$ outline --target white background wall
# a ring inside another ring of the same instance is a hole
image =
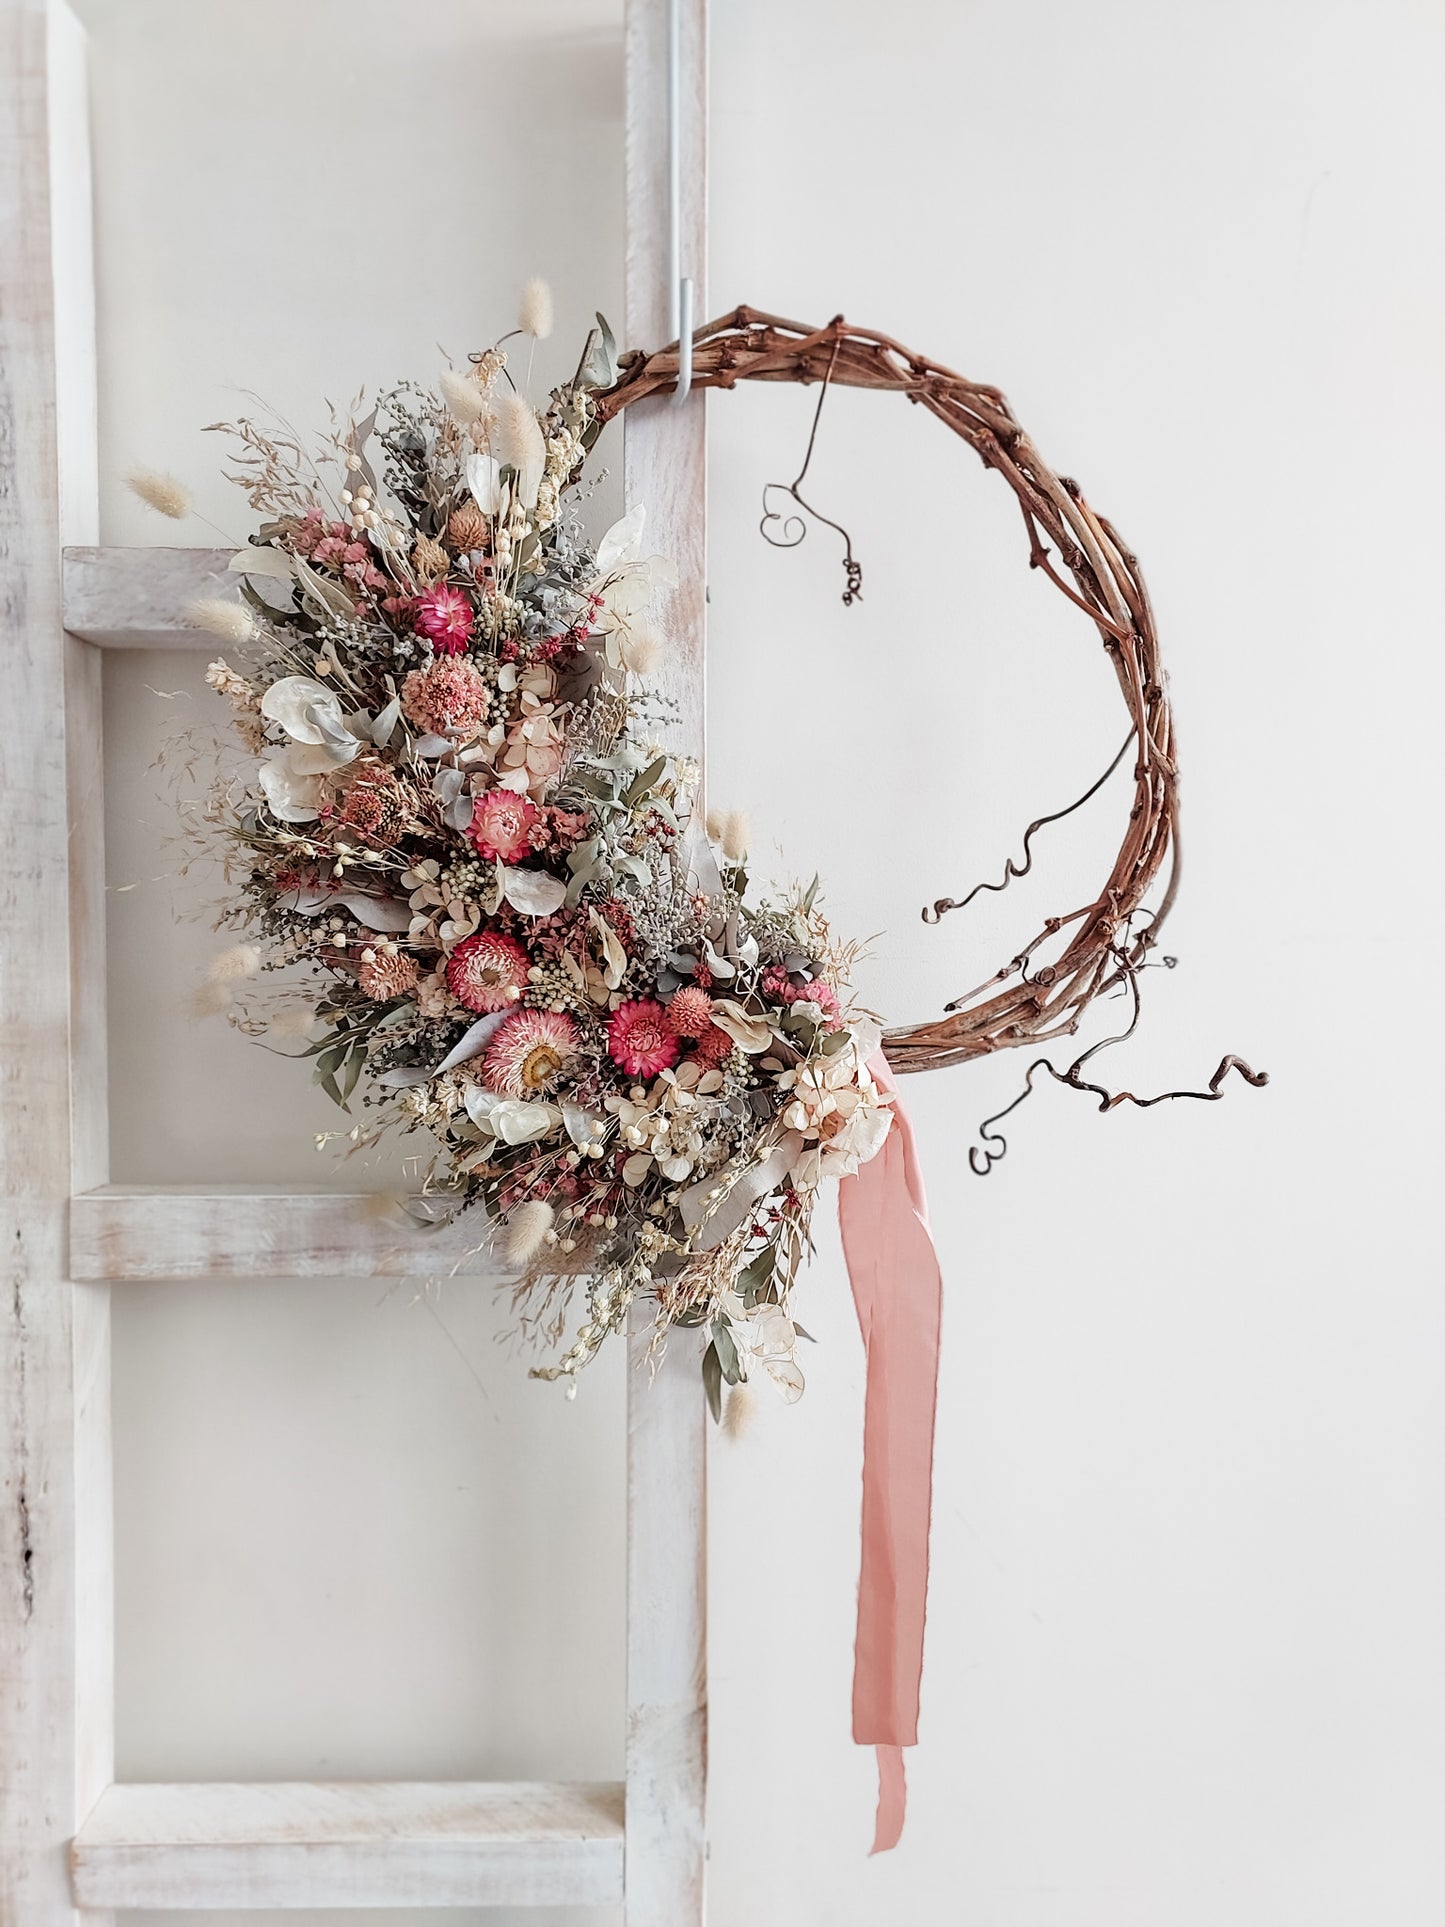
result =
[[[1032,7],[732,2],[715,8],[712,307],[742,300],[817,321],[840,309],[1005,388],[1046,455],[1121,526],[1144,560],[1160,618],[1186,760],[1187,880],[1139,1037],[1108,1071],[1142,1089],[1199,1082],[1228,1048],[1272,1072],[1269,1091],[1109,1117],[1046,1090],[1014,1118],[1009,1159],[983,1182],[964,1163],[978,1121],[1014,1095],[1024,1065],[1007,1059],[910,1083],[948,1284],[925,1710],[903,1847],[869,1863],[870,1763],[847,1739],[862,1362],[831,1226],[806,1286],[810,1392],[716,1451],[712,1495],[712,1914],[719,1927],[1378,1927],[1432,1927],[1445,1910],[1445,1438],[1439,1227],[1437,735],[1440,625],[1432,550],[1441,504],[1440,14],[1419,4]],[[125,1291],[118,1315],[121,1767],[129,1774],[615,1772],[620,1701],[620,1378],[602,1374],[570,1408],[527,1385],[491,1341],[504,1315],[461,1286],[429,1308],[377,1287],[277,1284]],[[617,308],[621,93],[611,11],[453,3],[292,7],[87,0],[95,30],[106,541],[157,539],[114,485],[136,457],[203,479],[214,454],[190,432],[252,386],[296,412],[504,325],[521,274],[555,279],[568,341],[595,302]],[[710,778],[717,801],[747,803],[780,869],[822,870],[839,928],[878,937],[864,989],[890,1018],[924,1014],[986,975],[1045,914],[1083,900],[1113,854],[1123,788],[1041,844],[1035,879],[929,931],[917,907],[998,871],[1025,821],[1082,790],[1123,735],[1113,683],[1086,623],[1027,568],[1016,509],[940,427],[884,397],[833,396],[814,463],[814,499],[854,531],[866,600],[850,611],[827,530],[785,556],[757,537],[760,484],[795,472],[812,397],[744,390],[714,401]],[[150,661],[115,679],[109,763],[114,943],[118,1176],[318,1176],[308,1112],[285,1068],[177,1012],[207,942],[171,924],[148,746],[183,702],[176,663]],[[371,214],[407,212],[378,249]]]

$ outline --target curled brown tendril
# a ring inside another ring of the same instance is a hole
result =
[[[1152,609],[1137,558],[1111,522],[1091,507],[1078,483],[1051,471],[998,388],[976,382],[880,333],[835,319],[818,328],[742,306],[694,332],[692,387],[730,389],[743,380],[823,384],[803,466],[792,486],[770,485],[796,504],[802,515],[772,509],[765,490],[762,533],[788,547],[802,539],[809,516],[838,531],[845,541],[846,601],[856,599],[861,579],[846,532],[810,507],[799,492],[813,454],[823,398],[832,384],[892,392],[927,410],[973,449],[1013,492],[1023,519],[1028,561],[1087,617],[1120,690],[1135,751],[1132,798],[1113,865],[1093,901],[1063,916],[1054,916],[1012,962],[935,1018],[891,1029],[883,1042],[889,1062],[897,1073],[938,1069],[998,1051],[1074,1034],[1093,999],[1125,982],[1137,1001],[1137,972],[1145,965],[1180,886],[1177,747]],[[622,356],[618,379],[594,398],[600,421],[677,385],[678,343],[650,353],[634,351]],[[1225,1058],[1208,1091],[1162,1094],[1218,1097],[1217,1085],[1232,1066],[1253,1083],[1264,1082],[1234,1057]],[[1030,974],[1032,957],[1050,937],[1065,937],[1060,954]],[[1039,1059],[1056,1079],[1080,1090],[1088,1052],[1063,1074]],[[1024,869],[1031,863],[1030,835],[1057,816],[1041,818],[1025,836]],[[1151,912],[1144,905],[1161,876],[1164,888]],[[1154,1103],[1123,1092],[1113,1102]],[[932,922],[955,905],[940,898]]]
[[[770,482],[764,485],[762,496],[763,513],[759,525],[760,532],[771,545],[782,548],[798,547],[808,532],[808,518],[832,529],[841,536],[844,546],[845,589],[841,599],[846,607],[861,599],[862,565],[855,559],[849,534],[840,524],[821,513],[801,495],[801,486],[811,465],[823,408],[839,350],[836,344],[823,378],[802,465],[792,484]],[[804,512],[801,516],[769,508],[770,497],[775,493],[789,497]],[[774,531],[773,525],[780,523],[781,528]]]
[[[981,892],[1004,892],[1011,882],[1029,874],[1033,866],[1032,839],[1040,829],[1062,820],[1082,807],[1101,789],[1118,767],[1133,740],[1134,734],[1132,728],[1107,768],[1077,799],[1062,809],[1036,818],[1027,827],[1023,836],[1023,862],[1016,865],[1011,856],[1006,861],[1003,877],[999,882],[982,881],[973,887],[963,899],[941,898],[920,912],[925,924],[937,924],[946,913],[966,908]]]
[[[987,1119],[979,1126],[980,1145],[969,1146],[969,1164],[973,1174],[986,1177],[1008,1152],[1008,1139],[994,1127],[1015,1112],[1033,1092],[1035,1076],[1043,1071],[1060,1086],[1098,1097],[1101,1114],[1128,1103],[1144,1110],[1173,1100],[1217,1101],[1223,1096],[1222,1085],[1232,1070],[1254,1089],[1269,1085],[1268,1073],[1254,1071],[1243,1059],[1232,1053],[1223,1057],[1204,1089],[1180,1088],[1145,1096],[1126,1090],[1112,1091],[1083,1077],[1084,1067],[1101,1052],[1127,1041],[1137,1029],[1141,1009],[1137,975],[1142,968],[1153,966],[1128,962],[1121,950],[1115,953],[1122,982],[1131,999],[1131,1018],[1124,1030],[1096,1042],[1062,1071],[1047,1057],[1037,1059],[1027,1068],[1023,1088],[1007,1106]],[[1162,958],[1163,967],[1172,967],[1177,959]]]

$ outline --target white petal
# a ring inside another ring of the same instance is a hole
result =
[[[309,678],[294,676],[281,679],[268,688],[261,702],[261,713],[268,719],[279,723],[295,741],[316,745],[326,740],[325,732],[306,712],[313,708],[341,728],[341,712],[339,702],[334,692],[321,683]]]
[[[499,866],[505,898],[514,908],[529,916],[541,917],[550,915],[562,907],[567,895],[567,884],[545,872]]]
[[[469,1027],[462,1037],[432,1074],[440,1074],[474,1058],[483,1050],[495,1031],[510,1013],[504,1010],[486,1014]]]
[[[621,565],[635,559],[639,552],[646,518],[646,507],[644,503],[638,503],[606,532],[599,544],[596,556],[597,575],[604,578],[610,575]]]
[[[466,482],[474,500],[482,513],[490,517],[497,516],[500,504],[500,465],[492,456],[479,452],[470,456],[466,465]]]

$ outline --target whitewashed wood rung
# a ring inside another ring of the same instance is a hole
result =
[[[202,597],[235,596],[240,578],[227,570],[234,551],[205,548],[145,547],[67,547],[63,552],[62,599],[64,628],[72,635],[103,648],[150,648],[216,651],[215,638],[184,623],[187,604]]]
[[[104,1186],[73,1197],[70,1216],[70,1274],[75,1280],[115,1282],[214,1277],[408,1277],[502,1275],[502,1269],[486,1248],[490,1224],[480,1212],[466,1213],[456,1224],[430,1229],[410,1226],[388,1200],[366,1195],[284,1188],[266,1190],[205,1186]]]
[[[75,1903],[84,1910],[130,1909],[454,1907],[617,1904],[623,1897],[623,1786],[619,1783],[277,1783],[250,1784],[116,1784],[105,1792],[71,1845]]]

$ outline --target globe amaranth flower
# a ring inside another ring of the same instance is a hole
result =
[[[462,940],[451,953],[446,965],[447,984],[455,997],[469,1009],[482,1014],[503,1010],[519,1000],[528,982],[529,959],[518,941],[498,931],[482,928]]]
[[[468,833],[482,858],[493,861],[515,863],[532,851],[531,833],[541,819],[537,806],[524,794],[510,788],[494,788],[476,799]]]
[[[486,723],[491,701],[490,687],[476,665],[468,658],[439,656],[423,667],[407,674],[402,687],[402,708],[408,719],[420,730],[439,735],[452,731],[475,733]]]
[[[674,1065],[680,1053],[680,1041],[670,1025],[665,1008],[655,1000],[641,999],[624,1002],[611,1017],[607,1033],[609,1055],[629,1076],[649,1078]]]
[[[674,1033],[679,1037],[693,1039],[701,1038],[711,1026],[712,1000],[705,991],[692,985],[687,985],[677,991],[666,1006],[667,1017]]]
[[[578,1026],[565,1013],[528,1009],[515,1012],[500,1024],[483,1059],[483,1073],[489,1087],[510,1097],[527,1098],[553,1090],[568,1058],[574,1054],[579,1040]]]
[[[696,1057],[708,1066],[722,1065],[735,1048],[733,1039],[717,1025],[710,1023],[703,1029],[694,1046]]]
[[[470,600],[462,590],[439,582],[418,596],[412,604],[412,623],[416,631],[428,639],[437,655],[455,655],[464,652],[473,630],[474,614]]]

